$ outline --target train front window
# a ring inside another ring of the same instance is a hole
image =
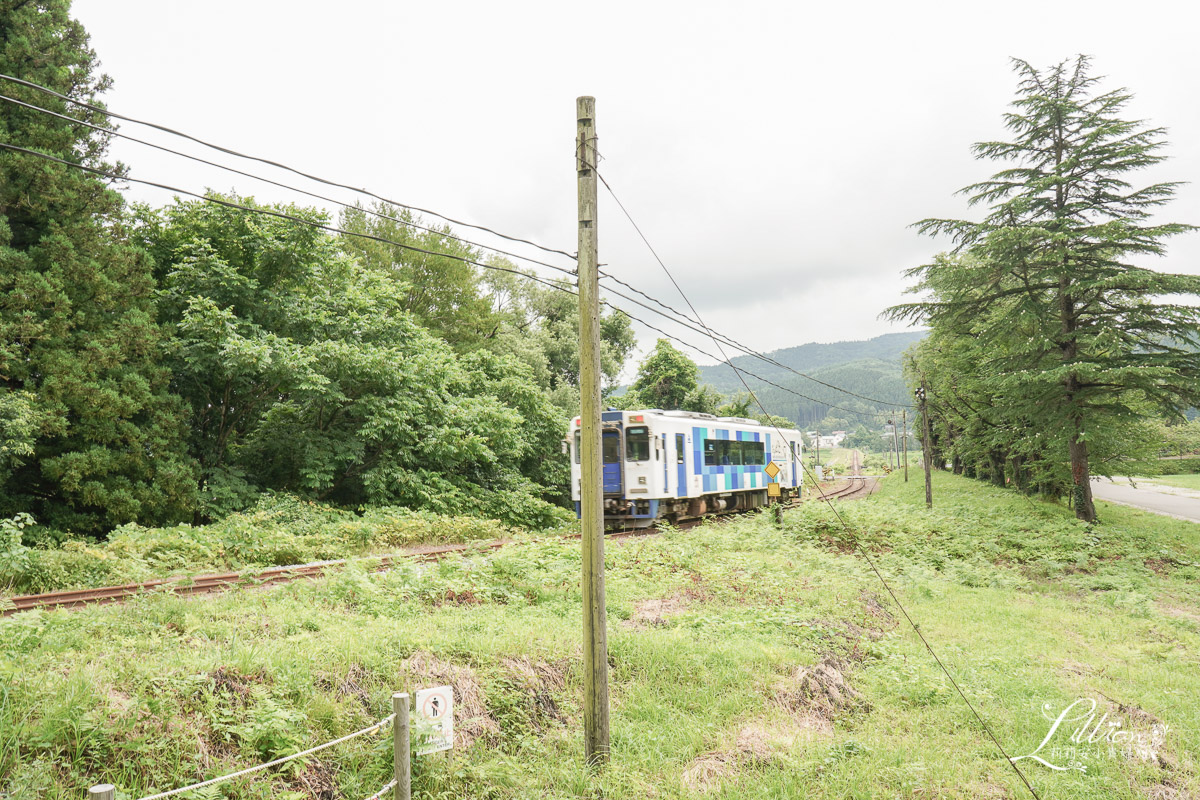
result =
[[[626,461],[645,461],[650,459],[650,445],[648,428],[644,427],[628,428],[626,434]]]
[[[618,434],[614,432],[613,433],[602,436],[602,454],[604,463],[620,463],[620,438]]]

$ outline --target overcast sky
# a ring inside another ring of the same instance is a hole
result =
[[[902,272],[949,245],[919,236],[906,226],[922,217],[975,215],[954,192],[999,168],[970,157],[970,143],[1005,136],[1000,122],[1016,86],[1010,55],[1043,65],[1088,52],[1108,88],[1127,86],[1137,95],[1129,114],[1168,128],[1171,160],[1143,179],[1190,181],[1163,217],[1200,224],[1200,59],[1188,3],[1164,2],[649,3],[342,2],[76,0],[74,7],[115,87],[105,96],[110,108],[413,204],[567,250],[575,250],[575,97],[596,96],[603,173],[710,325],[764,351],[805,343],[867,338],[899,328],[876,318],[881,309],[902,299]],[[118,140],[112,150],[139,177],[197,190],[209,187],[272,201],[305,199]],[[613,202],[601,190],[600,255],[606,270],[675,305],[678,296]],[[1173,243],[1169,256],[1146,266],[1200,274],[1200,233]],[[183,143],[124,124],[123,131],[179,147]],[[170,195],[134,187],[132,197],[162,204]],[[639,328],[643,351],[657,335]],[[669,329],[711,350],[695,333]]]

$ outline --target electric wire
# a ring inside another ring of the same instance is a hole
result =
[[[142,145],[252,179],[316,199],[328,202],[347,209],[355,208],[378,218],[395,222],[401,225],[435,234],[458,242],[531,263],[551,268],[567,274],[575,274],[572,270],[495,247],[486,245],[407,220],[393,216],[362,206],[354,206],[330,197],[212,161],[123,133],[116,129],[98,125],[0,94],[1,100],[110,135],[125,139]]]
[[[276,161],[244,153],[212,143],[178,130],[152,122],[116,113],[103,107],[80,101],[36,83],[0,73],[0,78],[58,98],[64,101],[100,114],[151,128],[192,141],[204,146],[239,158],[255,161],[288,171],[319,183],[348,190],[381,201],[390,205],[433,216],[453,224],[480,230],[507,240],[526,244],[547,252],[562,255],[576,261],[575,254],[545,246],[525,238],[511,236],[481,225],[461,221],[431,210],[407,204],[381,196],[364,188],[359,188],[320,177]]]
[[[868,564],[875,575],[902,613],[916,635],[970,710],[976,720],[1035,799],[1042,800],[1022,771],[1008,754],[1004,747],[924,636],[919,624],[914,621],[886,579],[837,508],[825,494],[814,477],[814,483],[821,497],[833,512],[846,533],[850,535],[855,548]],[[699,320],[698,313],[671,273],[605,179],[596,171],[597,175],[652,253],[685,302]],[[765,415],[770,416],[749,387],[738,368],[730,364]],[[724,350],[716,338],[710,336],[716,348],[724,354]],[[813,478],[811,471],[801,462],[802,467]],[[772,425],[780,436],[784,438],[777,426]]]
[[[694,308],[649,241],[604,177],[595,166],[590,165],[595,171],[597,176],[656,260],[670,279],[672,283],[688,305],[696,319],[702,325]],[[793,369],[776,361],[760,353],[755,353],[761,358],[801,376],[827,387],[870,402],[901,408],[912,408],[911,404],[896,403],[868,397],[834,385]]]
[[[693,344],[664,331],[631,314],[626,310],[607,301],[603,301],[604,304],[646,327],[708,358],[730,367],[735,370],[739,369],[758,380],[775,388],[830,409],[835,409],[861,418],[876,419],[890,416],[885,412],[876,411],[862,412],[839,406],[817,399],[785,386],[743,368],[734,367],[728,359],[712,354]],[[655,310],[609,287],[601,286],[602,290],[653,311]],[[676,322],[699,333],[706,332],[689,325]],[[746,390],[753,394],[748,386]]]
[[[521,270],[502,267],[455,255],[417,247],[376,235],[347,230],[271,209],[258,208],[156,182],[113,173],[0,141],[0,148],[33,156],[115,180],[137,183],[195,198],[207,202],[242,211],[284,219],[328,232],[376,241],[418,253],[460,261],[483,269],[514,274],[554,288],[561,288],[550,281]]]
[[[201,194],[170,185],[113,173],[0,141],[0,148],[29,155],[111,179],[137,183],[195,198],[202,201],[241,211],[282,219],[332,233],[375,241],[428,255],[445,257],[488,270],[510,273],[572,295],[578,294],[568,287],[525,271],[484,263],[460,256],[433,251],[409,245],[376,235],[347,230],[275,210],[245,205],[214,196]],[[830,405],[772,381],[749,370],[735,367],[729,362],[653,325],[606,300],[606,305],[630,319],[664,336],[707,357],[728,365],[754,378],[795,396],[862,417],[878,416],[881,412],[862,412]]]
[[[913,408],[909,405],[874,399],[824,381],[797,370],[722,333],[714,331],[720,338],[746,355],[750,356],[837,391],[869,402],[901,408]],[[692,322],[699,322],[697,320],[609,273],[598,270],[599,275],[617,283],[646,298],[680,318]],[[602,182],[604,178],[597,172]]]
[[[368,191],[311,175],[267,159],[247,155],[208,142],[159,124],[122,115],[98,106],[76,100],[39,84],[0,73],[0,78],[31,88],[100,114],[146,126],[185,138],[224,153],[278,167],[318,182],[365,195],[398,207],[429,214],[452,223],[482,230],[512,241],[525,243],[575,260],[575,255],[557,249],[544,247],[531,241],[506,235],[485,227],[458,221],[435,212],[389,200]],[[72,117],[1,94],[1,100],[165,152],[346,208],[353,208],[348,204],[329,197],[179,151],[123,133],[117,130]],[[357,207],[365,213],[482,249],[573,275],[573,270],[483,244],[363,207]],[[803,373],[745,345],[729,336],[718,334],[728,343],[743,353],[845,394],[877,404],[899,407],[904,405],[867,397]],[[615,276],[601,271],[601,275],[635,292],[690,323],[700,321],[690,317]],[[804,399],[861,416],[869,416],[863,412],[856,412],[795,392]],[[612,189],[597,170],[597,175],[612,195]],[[647,308],[641,303],[625,295],[620,295]],[[709,328],[706,332],[710,337],[714,331]],[[695,330],[693,326],[673,320]],[[138,183],[148,183],[140,180],[132,180]],[[421,248],[408,248],[421,252]],[[642,234],[643,241],[650,244]],[[613,194],[614,200],[621,201]]]

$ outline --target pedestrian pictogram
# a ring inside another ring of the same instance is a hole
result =
[[[416,752],[420,755],[451,749],[453,745],[453,689],[449,686],[418,690],[415,700],[417,715],[418,746]]]

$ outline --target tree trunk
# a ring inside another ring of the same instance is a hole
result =
[[[989,468],[989,477],[992,483],[997,486],[1002,487],[1006,486],[1003,454],[997,451],[990,451],[989,456],[990,461]]]
[[[1010,460],[1012,471],[1014,485],[1020,492],[1026,492],[1027,490],[1025,479],[1022,469],[1022,456],[1011,456]]]
[[[1089,457],[1086,441],[1079,440],[1079,436],[1083,431],[1082,415],[1075,415],[1074,420],[1074,431],[1069,440],[1069,451],[1073,488],[1073,502],[1077,518],[1089,522],[1096,522],[1096,512],[1091,490]]]
[[[962,461],[960,456],[955,455],[952,460],[952,472],[956,475],[963,475],[964,469]]]

